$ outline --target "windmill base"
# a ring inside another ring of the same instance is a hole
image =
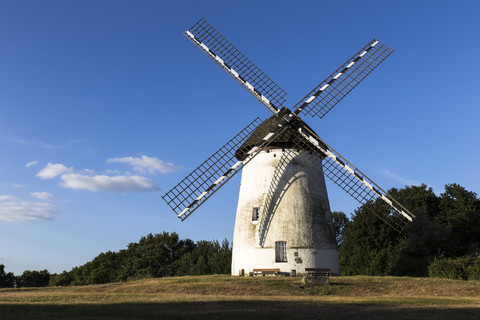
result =
[[[240,268],[232,271],[232,275],[238,276],[257,275],[255,274],[266,275],[305,275],[310,273],[305,269],[309,269],[321,266],[328,268],[333,267],[337,267],[330,272],[334,275],[339,275],[338,262],[338,252],[335,250],[318,250],[290,248],[287,253],[287,262],[276,262],[270,257],[275,257],[275,248],[256,249],[254,254],[251,250],[246,250],[242,253],[236,252],[235,261],[231,263]],[[275,270],[274,272],[269,270]]]

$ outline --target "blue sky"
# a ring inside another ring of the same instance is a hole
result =
[[[156,1],[52,1],[0,0],[0,262],[17,275],[28,269],[59,272],[87,262],[103,251],[118,250],[149,233],[178,232],[181,237],[195,240],[232,239],[240,174],[233,179],[184,222],[180,222],[160,197],[257,116],[267,118],[271,113],[183,36],[182,32],[203,17],[288,93],[286,106],[293,105],[370,40],[376,38],[397,51],[389,58],[323,119],[305,119],[326,142],[385,189],[423,183],[440,193],[446,183],[456,182],[477,193],[480,189],[478,163],[480,159],[478,122],[480,118],[479,63],[480,2],[476,1]],[[327,183],[332,209],[351,213],[358,205],[334,185]]]

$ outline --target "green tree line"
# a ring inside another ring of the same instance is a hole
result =
[[[80,285],[97,284],[146,278],[193,275],[222,274],[229,274],[231,266],[231,246],[228,240],[219,241],[201,241],[195,242],[189,239],[180,239],[177,233],[164,232],[159,234],[150,234],[141,238],[139,242],[129,244],[126,249],[115,252],[110,251],[101,253],[91,261],[67,271],[57,274],[50,274],[47,270],[39,271],[26,271],[20,276],[16,276],[12,273],[5,273],[5,265],[0,265],[0,287],[22,287],[57,286]]]
[[[6,273],[5,269],[5,265],[0,264],[0,288],[26,287],[42,287],[50,285],[49,284],[51,274],[47,270],[38,271],[34,271],[26,270],[21,276],[16,276],[11,272]]]

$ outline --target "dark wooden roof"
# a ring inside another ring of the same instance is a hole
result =
[[[274,115],[260,124],[256,130],[251,135],[236,151],[235,156],[238,160],[244,160],[248,151],[256,145],[269,133],[282,122],[282,118],[288,110],[284,108],[279,113]],[[281,148],[290,149],[295,148],[295,140],[299,134],[296,128],[292,127],[288,128],[274,139],[268,146],[268,148]],[[306,128],[316,135],[316,133],[305,123],[301,119],[296,119],[298,125],[306,127]]]

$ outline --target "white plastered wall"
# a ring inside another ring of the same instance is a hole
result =
[[[323,173],[292,150],[273,149],[259,154],[243,168],[236,218],[233,242],[232,275],[238,275],[242,269],[246,275],[254,269],[278,268],[283,272],[290,272],[294,270],[299,274],[304,273],[306,268],[330,268],[333,274],[339,274],[338,255],[333,227],[331,221],[331,215]],[[275,241],[286,241],[287,247],[287,262],[275,262]],[[259,221],[252,221],[252,214],[254,206],[260,208],[260,216]]]

